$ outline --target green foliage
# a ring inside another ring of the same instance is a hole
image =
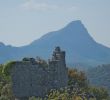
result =
[[[28,99],[30,100],[46,100],[48,99],[43,99],[39,97],[37,98],[33,96]]]
[[[7,99],[9,100],[14,100],[14,96],[13,96],[11,82],[10,84],[6,84],[5,87],[4,85],[1,91],[1,96],[9,98]]]
[[[0,95],[0,100],[9,100],[8,97],[2,95],[1,97]]]
[[[2,75],[2,73],[3,65],[1,63],[0,68],[0,75]]]
[[[2,71],[3,69],[3,65],[0,65],[0,81],[4,80],[3,79],[3,75]]]
[[[48,96],[48,100],[83,100],[81,96],[77,93],[75,91],[71,91],[71,93],[68,89],[70,88],[66,89],[61,90],[63,89],[59,90],[54,90],[50,92]],[[85,98],[84,96],[84,100],[87,100],[86,96]]]
[[[0,65],[0,100],[14,100],[14,95],[13,97],[12,89],[11,84],[12,86],[10,79],[10,73],[12,66],[10,66],[14,64],[14,62],[9,62],[11,63],[8,63],[4,65]]]
[[[84,72],[80,71],[79,71],[76,69],[69,69],[68,72],[68,76],[69,80],[68,85],[72,86],[70,85],[76,85],[76,84],[80,87],[87,87],[88,83],[87,78]]]
[[[48,95],[48,100],[109,100],[108,97],[109,99],[108,92],[103,88],[98,88],[89,86],[87,79],[84,72],[79,71],[75,69],[69,69],[68,72],[68,76],[69,80],[68,83],[68,87],[64,89],[54,90],[50,91],[50,93]]]
[[[48,100],[69,100],[69,96],[67,90],[62,90],[64,91],[60,90],[59,91],[57,90],[51,90],[50,94],[48,96]]]
[[[106,64],[104,65],[104,64],[90,69],[87,71],[87,75],[90,82],[91,83],[97,86],[103,87],[107,89],[109,92],[110,95],[110,64]]]
[[[15,61],[11,61],[11,62],[6,63],[3,67],[2,73],[6,76],[10,76],[11,68],[12,70],[13,66],[16,62]]]
[[[36,97],[32,96],[34,97],[30,97],[29,100],[36,100]]]
[[[0,100],[14,100],[14,95],[13,97],[12,89],[11,85],[12,85],[10,81],[6,78],[2,72],[4,66],[2,64],[2,70],[1,70],[0,71]],[[1,68],[0,66],[0,70]]]
[[[97,100],[108,100],[109,96],[109,95],[106,89],[97,87],[91,87],[90,89],[89,87],[89,91],[92,93],[93,93]]]

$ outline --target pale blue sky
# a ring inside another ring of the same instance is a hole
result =
[[[20,46],[28,44],[34,40],[37,39],[44,34],[48,32],[57,30],[63,27],[70,22],[74,20],[78,20],[80,19],[84,24],[93,38],[98,42],[110,47],[110,0],[0,0],[0,41],[5,43],[6,44],[10,44],[14,46]]]

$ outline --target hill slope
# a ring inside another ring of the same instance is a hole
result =
[[[35,57],[36,56],[40,56],[47,59],[50,58],[47,56],[51,53],[52,49],[56,46],[59,46],[66,51],[67,55],[67,63],[71,64],[75,63],[75,64],[79,63],[94,65],[102,63],[109,63],[110,55],[110,48],[108,48],[94,41],[94,40],[89,34],[87,30],[84,26],[81,21],[77,20],[78,21],[74,21],[69,24],[62,29],[60,29],[60,30],[48,33],[40,38],[40,39],[34,41],[30,44],[26,46],[17,48],[11,47],[10,46],[9,50],[5,49],[5,47],[3,48],[7,51],[3,53],[4,60],[0,61],[0,62],[4,62],[8,60],[7,58],[9,57],[11,60],[11,56],[14,59],[19,59],[25,56]],[[5,51],[2,49],[0,49],[0,51]],[[1,57],[0,57],[1,60],[3,58]]]
[[[90,69],[87,74],[88,78],[89,79],[91,84],[94,85],[104,87],[108,89],[110,93],[110,64],[107,65],[105,65],[99,66],[95,68]]]

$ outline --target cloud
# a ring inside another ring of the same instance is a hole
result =
[[[62,5],[64,6],[50,4],[49,3],[39,2],[38,2],[34,0],[28,0],[26,1],[20,5],[20,8],[27,10],[41,11],[54,11],[52,10],[61,11],[68,12],[69,11],[70,12],[77,11],[77,7],[68,5],[66,6]]]
[[[54,5],[52,5],[45,3],[39,3],[34,0],[29,0],[20,5],[21,8],[28,10],[32,10],[41,11],[54,10],[58,9],[58,6]]]

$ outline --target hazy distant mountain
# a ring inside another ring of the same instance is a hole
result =
[[[0,43],[0,63],[3,63],[7,61],[13,60],[17,58],[18,55],[19,57],[18,53],[18,49],[19,50],[17,47],[13,47],[9,45],[7,46],[1,42]]]
[[[74,21],[69,24],[62,29],[60,29],[60,30],[48,33],[40,38],[40,39],[34,41],[30,44],[26,46],[20,47],[19,48],[8,46],[3,45],[1,46],[0,44],[0,61],[1,63],[7,61],[11,59],[19,59],[23,57],[28,56],[32,57],[39,56],[48,59],[51,55],[52,51],[55,46],[59,46],[66,51],[66,55],[67,61],[69,64],[81,64],[86,65],[86,64],[90,65],[94,65],[104,63],[110,63],[110,48],[108,48],[102,45],[97,43],[89,34],[87,30],[84,26],[80,20],[76,20],[78,21]],[[2,57],[1,55],[2,53]]]
[[[110,64],[106,64],[108,65],[104,65],[93,68],[89,70],[88,70],[87,74],[88,78],[89,79],[91,84],[97,86],[104,87],[108,89],[110,94]]]

